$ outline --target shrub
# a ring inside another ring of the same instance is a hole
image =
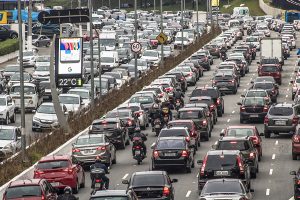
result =
[[[19,46],[18,39],[7,39],[7,40],[0,42],[0,56],[2,56],[13,52],[19,49]]]

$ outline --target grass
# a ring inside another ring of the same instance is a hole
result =
[[[0,56],[2,56],[13,52],[19,49],[18,39],[17,41],[17,39],[8,39],[4,41],[0,41]]]
[[[224,13],[231,13],[233,12],[233,8],[236,7],[240,6],[240,4],[245,4],[246,7],[249,7],[251,17],[252,16],[258,16],[265,15],[264,11],[260,9],[259,4],[259,0],[230,0],[229,2],[231,6],[227,8],[224,7],[225,4],[221,5],[221,12]]]

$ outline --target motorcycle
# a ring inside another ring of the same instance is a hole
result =
[[[104,169],[100,168],[94,168],[96,169],[91,169],[90,175],[92,180],[93,182],[94,180],[94,187],[92,193],[93,193],[97,192],[95,191],[106,190],[105,185],[105,184],[102,178],[105,176],[105,172]]]
[[[182,106],[181,99],[176,99],[175,102],[175,110],[178,111]]]
[[[160,131],[162,128],[161,120],[158,118],[154,120],[154,128],[156,136],[158,136],[160,132]]]
[[[222,61],[224,62],[227,58],[226,53],[224,52],[219,53],[222,54],[220,56]]]
[[[169,115],[170,114],[167,113],[163,114],[163,118],[164,124],[168,124],[169,120]]]
[[[143,141],[142,138],[138,137],[133,137],[132,141],[133,143],[132,149],[133,155],[133,159],[134,157],[135,161],[136,159],[139,166],[140,164],[145,157],[144,152],[144,150],[141,144],[142,144]]]
[[[251,29],[248,29],[247,31],[247,35],[251,35],[252,33]]]

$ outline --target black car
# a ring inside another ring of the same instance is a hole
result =
[[[152,148],[153,148],[152,159],[152,170],[161,169],[167,169],[177,167],[181,169],[184,169],[187,173],[191,173],[191,168],[194,168],[194,146],[191,145],[189,141],[186,140],[186,137],[159,137],[156,143]]]
[[[187,82],[185,77],[183,73],[179,71],[172,71],[174,70],[171,71],[165,74],[168,75],[176,75],[177,82],[178,80],[181,84],[181,88],[184,93],[187,89]]]
[[[206,70],[209,71],[211,68],[209,57],[204,53],[197,53],[193,54],[190,58],[190,60],[198,60],[200,65]]]
[[[234,94],[238,93],[237,92],[238,86],[238,82],[236,81],[236,77],[233,71],[230,71],[225,73],[225,71],[218,71],[214,76],[212,80],[212,85],[213,87],[217,87],[220,91],[225,93],[226,92],[230,92]]]
[[[290,175],[293,175],[294,176],[293,180],[294,184],[294,200],[300,200],[300,167],[296,173],[296,171],[292,171],[291,170]]]
[[[206,96],[210,96],[214,101],[215,104],[217,108],[217,112],[219,117],[221,117],[224,112],[224,107],[225,105],[223,97],[221,96],[225,95],[221,93],[218,88],[214,87],[198,87],[194,89],[190,97]]]
[[[266,90],[271,99],[271,101],[275,103],[277,102],[277,98],[279,94],[279,88],[277,84],[271,82],[265,81],[261,82],[255,82],[251,88],[252,89],[261,89]]]
[[[236,137],[226,136],[228,137],[223,137],[219,139],[217,143],[212,146],[216,150],[239,150],[242,154],[244,157],[246,162],[250,167],[250,173],[252,178],[256,178],[256,173],[259,173],[258,154],[257,150],[254,146],[252,141],[249,136],[245,137]]]
[[[269,109],[269,100],[263,97],[246,97],[241,101],[243,102],[239,102],[236,104],[240,105],[240,123],[244,123],[244,121],[255,120],[259,120],[263,122],[266,115]]]
[[[36,26],[32,28],[32,33],[36,34],[40,34],[48,36],[48,37],[52,38],[54,34],[59,35],[60,35],[60,29],[59,25],[55,24],[48,24],[46,25]]]
[[[174,200],[174,196],[175,191],[174,190],[173,183],[177,182],[179,180],[175,179],[171,179],[167,173],[166,171],[145,171],[141,172],[137,172],[133,173],[129,181],[127,180],[123,180],[122,183],[128,185],[127,190],[128,191],[132,191],[137,195],[138,199],[145,199],[166,200]]]
[[[207,181],[211,179],[226,178],[236,178],[242,180],[246,187],[250,189],[251,184],[250,183],[250,168],[241,152],[236,150],[211,150],[206,153],[204,160],[198,160],[197,163],[200,164],[200,170],[198,178],[198,189],[200,193],[204,186]]]
[[[18,33],[16,31],[12,30],[9,29],[4,26],[0,26],[0,40],[13,39],[19,38],[18,37]]]
[[[118,118],[109,118],[107,119],[97,119],[92,122],[92,124],[89,129],[89,134],[105,134],[110,141],[116,146],[120,147],[121,149],[125,149],[125,145],[129,145],[130,141],[128,134],[126,130],[126,126],[123,122],[123,121]]]

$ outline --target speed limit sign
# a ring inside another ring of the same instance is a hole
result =
[[[132,52],[137,53],[141,51],[142,47],[141,43],[137,42],[135,42],[131,44],[131,48]]]

